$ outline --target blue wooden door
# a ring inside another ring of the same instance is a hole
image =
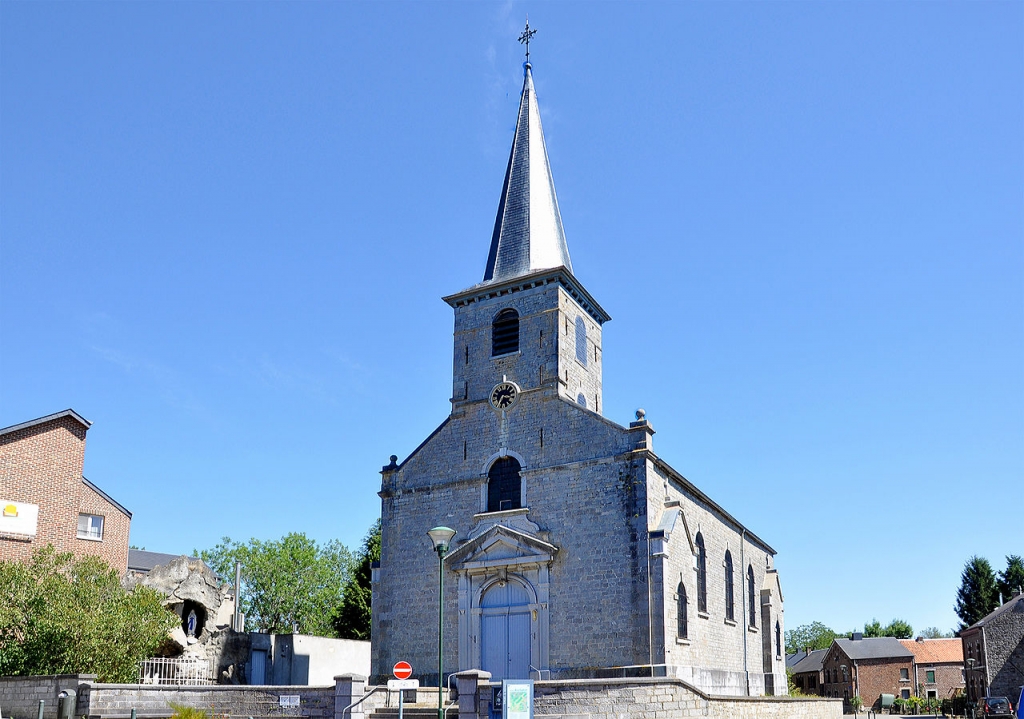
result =
[[[481,598],[481,658],[484,670],[490,672],[492,681],[504,679],[524,679],[530,677],[531,641],[531,625],[530,596],[525,587],[514,581],[493,585]]]

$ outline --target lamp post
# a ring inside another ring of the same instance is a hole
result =
[[[968,669],[967,680],[967,693],[969,702],[974,702],[973,695],[973,670],[976,660],[973,658],[967,658]]]
[[[444,719],[443,704],[443,609],[444,603],[443,591],[444,563],[444,556],[448,551],[451,540],[457,532],[451,528],[440,526],[427,531],[439,558],[439,594],[438,617],[438,719]]]

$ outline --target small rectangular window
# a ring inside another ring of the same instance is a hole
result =
[[[900,679],[903,680],[908,680],[909,678],[909,670],[905,668],[901,668],[900,671]]]
[[[926,683],[935,683],[935,670],[926,670]]]
[[[77,537],[83,539],[102,540],[103,534],[103,525],[104,519],[101,515],[80,514],[78,520]]]

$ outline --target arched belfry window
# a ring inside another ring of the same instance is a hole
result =
[[[697,604],[699,612],[707,613],[707,585],[706,562],[706,550],[704,540],[701,533],[697,533],[695,541],[697,548]]]
[[[576,357],[583,365],[587,365],[587,342],[586,325],[582,316],[577,316],[575,322],[575,343]]]
[[[749,627],[756,627],[756,613],[755,590],[755,579],[752,565],[748,565],[747,579],[748,589],[749,619]]]
[[[725,602],[726,620],[734,621],[735,612],[734,611],[734,595],[733,562],[731,552],[726,549],[724,566],[725,570]]]
[[[684,584],[680,582],[677,589],[677,636],[681,639],[686,639],[688,635],[687,596]]]
[[[520,476],[521,464],[513,457],[504,457],[495,461],[488,472],[488,512],[494,512],[521,508],[521,480]]]
[[[497,356],[519,351],[519,313],[515,310],[510,308],[501,311],[495,318],[492,325],[492,356]]]
[[[777,620],[775,627],[775,635],[776,653],[776,657],[779,658],[782,656],[782,641],[781,636],[782,636],[780,623]]]

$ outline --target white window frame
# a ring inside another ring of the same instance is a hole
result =
[[[77,538],[90,541],[103,541],[104,516],[86,513],[80,513],[78,517]],[[85,521],[85,526],[83,529],[83,518]]]

